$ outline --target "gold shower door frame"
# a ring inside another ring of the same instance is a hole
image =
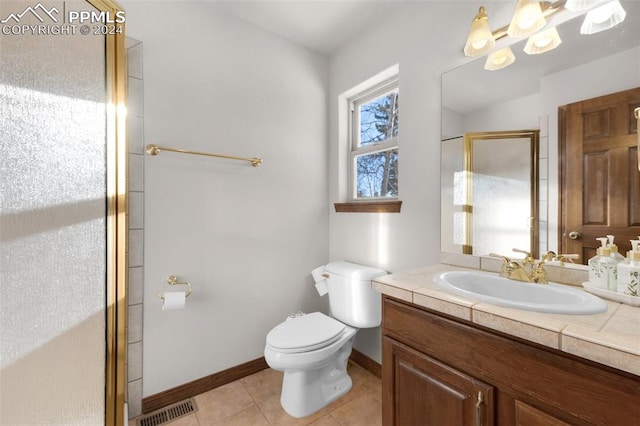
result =
[[[530,143],[529,153],[531,161],[530,184],[530,197],[531,201],[530,218],[530,244],[527,249],[536,258],[539,253],[539,186],[538,182],[539,154],[539,130],[535,129],[527,130],[476,132],[465,133],[463,139],[463,167],[466,178],[466,202],[463,206],[463,211],[469,218],[465,221],[463,254],[473,254],[473,219],[473,204],[474,146],[474,141],[481,140],[522,139],[529,139]]]
[[[105,34],[105,79],[107,111],[106,124],[106,177],[107,181],[106,254],[107,267],[106,282],[106,366],[105,376],[105,425],[125,425],[124,413],[126,378],[125,368],[126,363],[127,285],[127,185],[126,112],[126,80],[125,35],[123,30],[121,34]],[[107,12],[113,17],[124,9],[114,0],[87,0],[87,2],[100,11]]]

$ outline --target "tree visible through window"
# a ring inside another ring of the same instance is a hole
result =
[[[389,85],[365,97],[353,100],[353,108],[354,116],[352,134],[352,142],[353,192],[354,199],[389,198],[394,198],[398,196],[398,135],[399,113],[399,92],[396,81],[391,88]]]

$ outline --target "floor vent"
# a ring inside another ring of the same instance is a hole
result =
[[[168,406],[160,410],[153,412],[138,419],[137,424],[139,426],[156,426],[165,424],[174,420],[191,414],[197,411],[197,407],[192,397],[190,399]]]

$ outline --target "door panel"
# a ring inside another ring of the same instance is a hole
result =
[[[584,140],[587,141],[591,139],[597,139],[609,136],[610,119],[609,110],[601,110],[584,114]]]
[[[606,199],[607,197],[609,158],[607,153],[598,152],[600,153],[585,154],[584,159],[584,199],[583,223],[590,225],[605,225],[608,216]]]
[[[396,375],[397,401],[398,424],[407,424],[407,416],[411,415],[412,419],[411,423],[436,424],[439,417],[438,413],[444,412],[448,413],[447,420],[450,425],[463,425],[463,414],[465,410],[465,403],[471,396],[460,392],[446,383],[433,377],[429,376],[410,363],[399,361],[397,365]],[[415,403],[416,398],[420,399]]]
[[[391,358],[391,384],[387,385],[387,389],[392,389],[393,397],[391,398],[393,406],[383,408],[395,414],[391,423],[399,426],[417,426],[447,424],[452,426],[459,425],[492,425],[494,420],[494,388],[439,361],[416,351],[384,336],[383,341],[385,356]],[[388,423],[388,412],[385,416],[385,423]]]

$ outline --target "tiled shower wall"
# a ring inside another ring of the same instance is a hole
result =
[[[143,278],[144,202],[144,144],[143,121],[143,98],[142,43],[131,38],[127,38],[127,117],[129,199],[128,207],[129,221],[128,274],[128,327],[127,372],[128,381],[127,398],[130,419],[139,415],[142,411],[141,402],[142,396],[143,330]]]
[[[549,217],[548,209],[549,199],[548,191],[549,187],[549,160],[548,121],[548,116],[540,116],[539,121],[540,136],[539,143],[539,172],[538,176],[539,204],[538,220],[539,228],[539,256],[544,255],[549,249],[548,221]]]

